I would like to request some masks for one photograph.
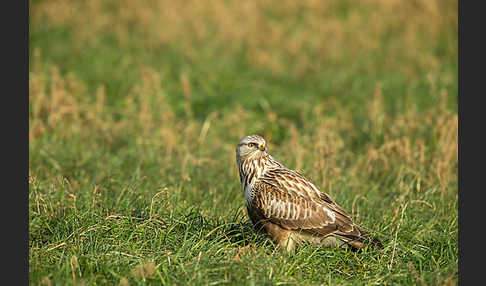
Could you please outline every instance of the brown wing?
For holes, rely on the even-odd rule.
[[[255,196],[251,203],[252,212],[260,214],[258,216],[271,222],[277,224],[286,229],[299,230],[309,233],[326,236],[332,233],[352,239],[360,236],[363,231],[352,221],[348,214],[327,195],[319,190],[310,182],[305,177],[294,171],[286,169],[276,169],[269,172],[254,185]]]

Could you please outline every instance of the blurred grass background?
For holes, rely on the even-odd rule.
[[[438,0],[288,1],[194,1],[116,0],[94,1],[34,0],[30,2],[29,142],[29,246],[30,284],[61,285],[255,284],[457,284],[457,1]],[[338,250],[325,250],[304,246],[295,257],[282,257],[266,239],[253,235],[244,210],[244,199],[238,179],[234,148],[241,136],[256,133],[266,137],[270,153],[287,166],[299,170],[352,213],[353,217],[378,235],[387,245],[382,253],[352,254]]]

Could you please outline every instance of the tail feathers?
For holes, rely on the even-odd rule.
[[[360,236],[348,236],[344,234],[336,234],[337,237],[344,241],[345,245],[348,245],[355,249],[361,249],[367,246],[369,246],[373,248],[382,249],[383,245],[381,241],[375,237],[373,237],[367,233]]]

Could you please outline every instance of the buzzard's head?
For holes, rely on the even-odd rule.
[[[257,135],[250,135],[242,138],[238,143],[236,149],[236,155],[238,160],[245,160],[259,155],[263,155],[266,150],[266,142],[261,136]]]

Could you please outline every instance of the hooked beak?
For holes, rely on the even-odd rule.
[[[261,151],[266,151],[266,147],[264,143],[262,143],[259,147],[258,149]]]

